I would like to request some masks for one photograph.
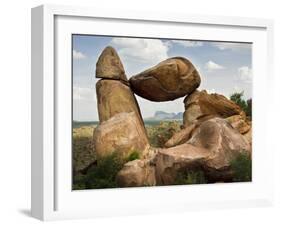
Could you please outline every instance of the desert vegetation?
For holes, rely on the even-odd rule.
[[[245,100],[243,97],[244,96],[244,92],[242,91],[243,92],[238,92],[234,93],[230,96],[230,100],[231,100],[241,107],[242,109],[250,119],[252,116],[252,99]]]
[[[116,181],[116,176],[117,174],[126,162],[132,161],[140,158],[139,152],[135,151],[131,152],[129,156],[124,159],[122,159],[115,153],[100,159],[97,161],[93,145],[93,135],[96,125],[89,123],[76,123],[75,129],[73,127],[73,190],[87,189],[108,188],[118,187]],[[181,121],[175,121],[150,121],[145,125],[149,140],[154,147],[163,147],[167,140],[171,138],[174,133],[180,130]]]
[[[181,121],[177,121],[175,120],[173,121],[161,121],[156,124],[152,125],[150,124],[145,126],[147,131],[149,141],[152,146],[155,147],[163,148],[165,143],[177,132],[181,131],[180,130]]]
[[[95,153],[93,147],[93,132],[95,128],[95,125],[90,124],[86,125],[83,124],[83,125],[79,127],[73,128],[72,143],[73,149],[72,156],[73,166],[73,170],[74,172],[83,170],[93,162],[96,160]]]

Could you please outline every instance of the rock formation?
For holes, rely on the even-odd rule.
[[[166,60],[151,68],[132,77],[129,81],[131,85],[132,90],[138,95],[146,99],[153,101],[169,101],[181,97],[188,95],[194,91],[200,84],[201,81],[198,72],[190,61],[184,58],[180,57],[175,57]]]
[[[100,79],[96,84],[97,99],[98,105],[99,121],[101,122],[105,121],[109,119],[117,114],[125,112],[129,113],[130,112],[134,112],[138,118],[141,124],[144,124],[142,119],[137,101],[129,86],[126,85],[118,80]]]
[[[99,119],[100,123],[94,131],[93,140],[95,150],[98,158],[117,152],[124,158],[132,152],[135,151],[141,154],[146,151],[149,146],[149,144],[138,104],[134,95],[131,90],[125,74],[124,68],[118,55],[112,47],[107,47],[100,56],[96,65],[96,78],[103,78],[97,82],[96,87],[98,106]]]
[[[177,173],[186,170],[202,170],[208,178],[208,181],[226,181],[231,180],[230,162],[240,153],[250,154],[251,150],[249,142],[235,129],[224,119],[218,118],[213,118],[204,122],[197,127],[190,138],[183,144],[170,148],[161,150],[156,157],[156,166],[157,184],[173,184],[175,181]]]
[[[201,91],[196,90],[189,96],[184,99],[185,109],[183,120],[184,122],[184,126],[187,126],[193,123],[198,119],[208,116],[216,116],[220,117],[225,118],[235,115],[241,115],[241,117],[245,118],[245,114],[239,106],[222,95],[216,94],[208,94],[205,90]]]
[[[98,78],[113,79],[120,80],[126,82],[128,81],[125,72],[123,65],[117,53],[113,47],[107,46],[103,51],[98,60],[96,64],[96,77]]]
[[[155,168],[153,164],[153,163],[146,159],[142,160],[137,159],[129,162],[125,164],[123,168],[117,175],[117,182],[120,187],[130,187],[149,186],[154,186],[156,185]]]
[[[234,158],[238,154],[243,152],[250,153],[250,146],[247,140],[235,129],[224,119],[216,117],[208,120],[202,123],[193,133],[191,138],[186,143],[199,147],[205,148],[209,150],[211,154],[206,161],[206,167],[213,168],[217,170],[223,169],[229,165],[230,160]]]
[[[186,143],[187,144],[182,144],[171,148],[165,149],[159,151],[155,158],[156,166],[156,177],[158,185],[170,185],[174,184],[177,177],[178,173],[184,170],[192,170],[196,169],[196,170],[200,169],[202,165],[204,160],[208,157],[210,153],[207,149],[199,147],[194,146]]]
[[[236,104],[222,95],[216,94],[209,94],[205,91],[196,90],[201,81],[198,72],[189,60],[181,57],[170,58],[149,69],[134,76],[128,81],[122,64],[115,50],[111,47],[107,47],[100,56],[97,63],[96,78],[103,78],[96,83],[100,123],[95,130],[93,137],[95,150],[98,158],[106,156],[116,152],[125,159],[131,153],[137,151],[140,155],[140,159],[127,162],[117,175],[116,179],[119,187],[166,185],[176,184],[177,175],[182,172],[201,170],[205,174],[209,182],[232,181],[233,175],[230,165],[231,161],[240,154],[244,153],[251,156],[251,139],[252,135],[251,122],[247,119],[244,111]],[[183,118],[183,129],[171,137],[165,144],[166,148],[158,149],[150,146],[138,104],[132,90],[138,95],[151,101],[169,101],[180,97],[187,96],[184,100],[185,110]]]
[[[251,123],[243,117],[240,115],[235,115],[231,116],[225,119],[232,125],[233,129],[234,128],[240,132],[240,133],[244,135],[245,134],[251,129]]]
[[[147,138],[145,129],[134,112],[127,113],[123,112],[116,115],[105,121],[100,123],[98,127],[95,129],[93,137],[95,150],[98,157],[104,157],[113,153],[113,152],[117,152],[125,159],[130,153],[135,152],[141,153],[139,155],[145,154],[149,147],[149,143]]]

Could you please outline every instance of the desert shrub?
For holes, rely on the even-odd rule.
[[[74,178],[73,189],[91,189],[108,188],[112,188],[117,187],[116,179],[115,179],[117,174],[121,169],[123,167],[124,161],[115,153],[114,153],[110,155],[102,158],[99,158],[96,165],[90,168],[86,174],[87,175],[79,176],[75,176]]]
[[[147,127],[148,136],[150,144],[155,147],[164,147],[164,145],[173,135],[175,133],[179,131],[180,131],[180,123],[176,121],[161,121],[158,125],[150,126]]]
[[[251,117],[252,113],[252,99],[247,100],[247,101],[243,99],[244,92],[243,91],[239,93],[234,93],[230,96],[230,100],[234,102],[241,107],[241,109],[245,112],[247,116]]]
[[[252,179],[252,161],[249,155],[245,153],[240,153],[239,155],[230,162],[230,166],[233,171],[234,175],[234,177],[233,181],[238,182],[242,182],[251,181]]]
[[[129,156],[126,158],[126,162],[132,161],[138,159],[140,159],[140,155],[139,152],[135,151],[134,151],[132,152],[131,152]]]
[[[198,170],[196,171],[190,171],[182,172],[178,173],[176,179],[175,184],[180,185],[197,184],[203,184],[207,183],[207,180],[203,171],[202,170]]]
[[[117,187],[116,178],[117,173],[121,170],[123,166],[126,162],[141,158],[139,152],[133,151],[127,158],[123,159],[115,152],[107,157],[100,158],[96,161],[96,165],[94,165],[88,169],[85,175],[81,174],[74,175],[73,184],[73,189],[75,190],[88,189],[111,188]]]
[[[245,112],[247,116],[252,117],[252,99],[248,99],[247,102],[247,106],[248,106]]]
[[[85,175],[80,174],[76,174],[75,176],[74,174],[73,181],[73,190],[79,190],[86,189],[85,179]]]

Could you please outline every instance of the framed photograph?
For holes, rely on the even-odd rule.
[[[272,66],[272,40],[273,24],[271,20],[244,18],[186,15],[166,13],[128,12],[48,5],[32,8],[32,216],[43,220],[47,220],[184,211],[197,209],[247,207],[271,205],[273,201],[273,187],[272,178],[268,176],[272,171],[272,151],[266,138],[271,133],[267,129],[267,110],[265,103],[269,104],[273,81]]]

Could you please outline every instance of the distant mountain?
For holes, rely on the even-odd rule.
[[[170,120],[182,120],[183,118],[183,114],[182,112],[176,113],[169,113],[162,111],[156,111],[153,117],[146,118],[143,120],[149,121],[153,121]]]

